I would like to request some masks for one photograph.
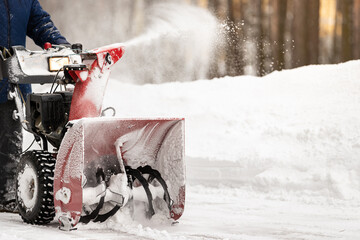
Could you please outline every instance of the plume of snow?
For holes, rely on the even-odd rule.
[[[112,76],[124,82],[128,82],[141,84],[146,83],[157,83],[177,81],[188,81],[206,77],[214,57],[213,56],[218,41],[218,29],[219,25],[216,18],[208,11],[204,9],[190,5],[175,3],[157,3],[148,9],[146,15],[146,27],[142,34],[124,43],[126,52],[120,64],[118,64]]]

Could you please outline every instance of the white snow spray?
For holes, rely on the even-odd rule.
[[[206,78],[211,64],[214,59],[214,53],[218,37],[218,29],[219,25],[216,19],[208,10],[186,4],[170,3],[158,3],[149,8],[146,12],[145,21],[145,31],[140,35],[124,43],[126,52],[121,63],[117,65],[113,72],[112,76],[123,82],[128,82],[140,84],[149,83],[157,83],[179,81],[188,81],[196,79]]]

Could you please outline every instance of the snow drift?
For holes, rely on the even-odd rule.
[[[360,164],[358,160],[360,155],[360,61],[354,61],[343,64],[311,66],[274,73],[262,78],[246,76],[238,77],[227,77],[210,81],[202,80],[186,83],[172,83],[138,86],[112,81],[105,99],[105,105],[115,105],[119,117],[156,117],[173,116],[186,118],[186,146],[187,164],[191,165],[193,161],[201,161],[205,172],[208,166],[214,166],[212,177],[220,183],[224,180],[230,180],[225,183],[245,187],[265,192],[270,192],[279,197],[288,197],[290,192],[308,201],[310,196],[360,200]],[[199,177],[202,173],[196,173]],[[196,182],[203,184],[207,182]]]

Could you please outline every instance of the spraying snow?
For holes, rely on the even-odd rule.
[[[146,27],[144,33],[135,38],[124,43],[126,51],[121,64],[116,65],[113,76],[116,74],[122,82],[141,83],[158,83],[172,81],[188,81],[201,78],[206,78],[211,63],[218,38],[218,23],[215,17],[204,9],[185,4],[167,3],[159,3],[152,6],[147,12]]]

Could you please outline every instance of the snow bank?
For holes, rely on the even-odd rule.
[[[259,191],[277,193],[277,195],[285,195],[291,192],[302,197],[309,195],[345,199],[360,200],[360,163],[358,159],[360,155],[360,61],[353,61],[338,65],[329,65],[309,66],[287,71],[275,72],[265,77],[261,78],[247,76],[198,81],[186,83],[169,83],[158,85],[148,85],[138,86],[111,81],[105,97],[105,106],[115,106],[118,117],[160,117],[169,116],[186,118],[186,153],[188,160],[225,161],[231,163],[237,170],[233,174],[241,173],[241,186],[246,186]]]

